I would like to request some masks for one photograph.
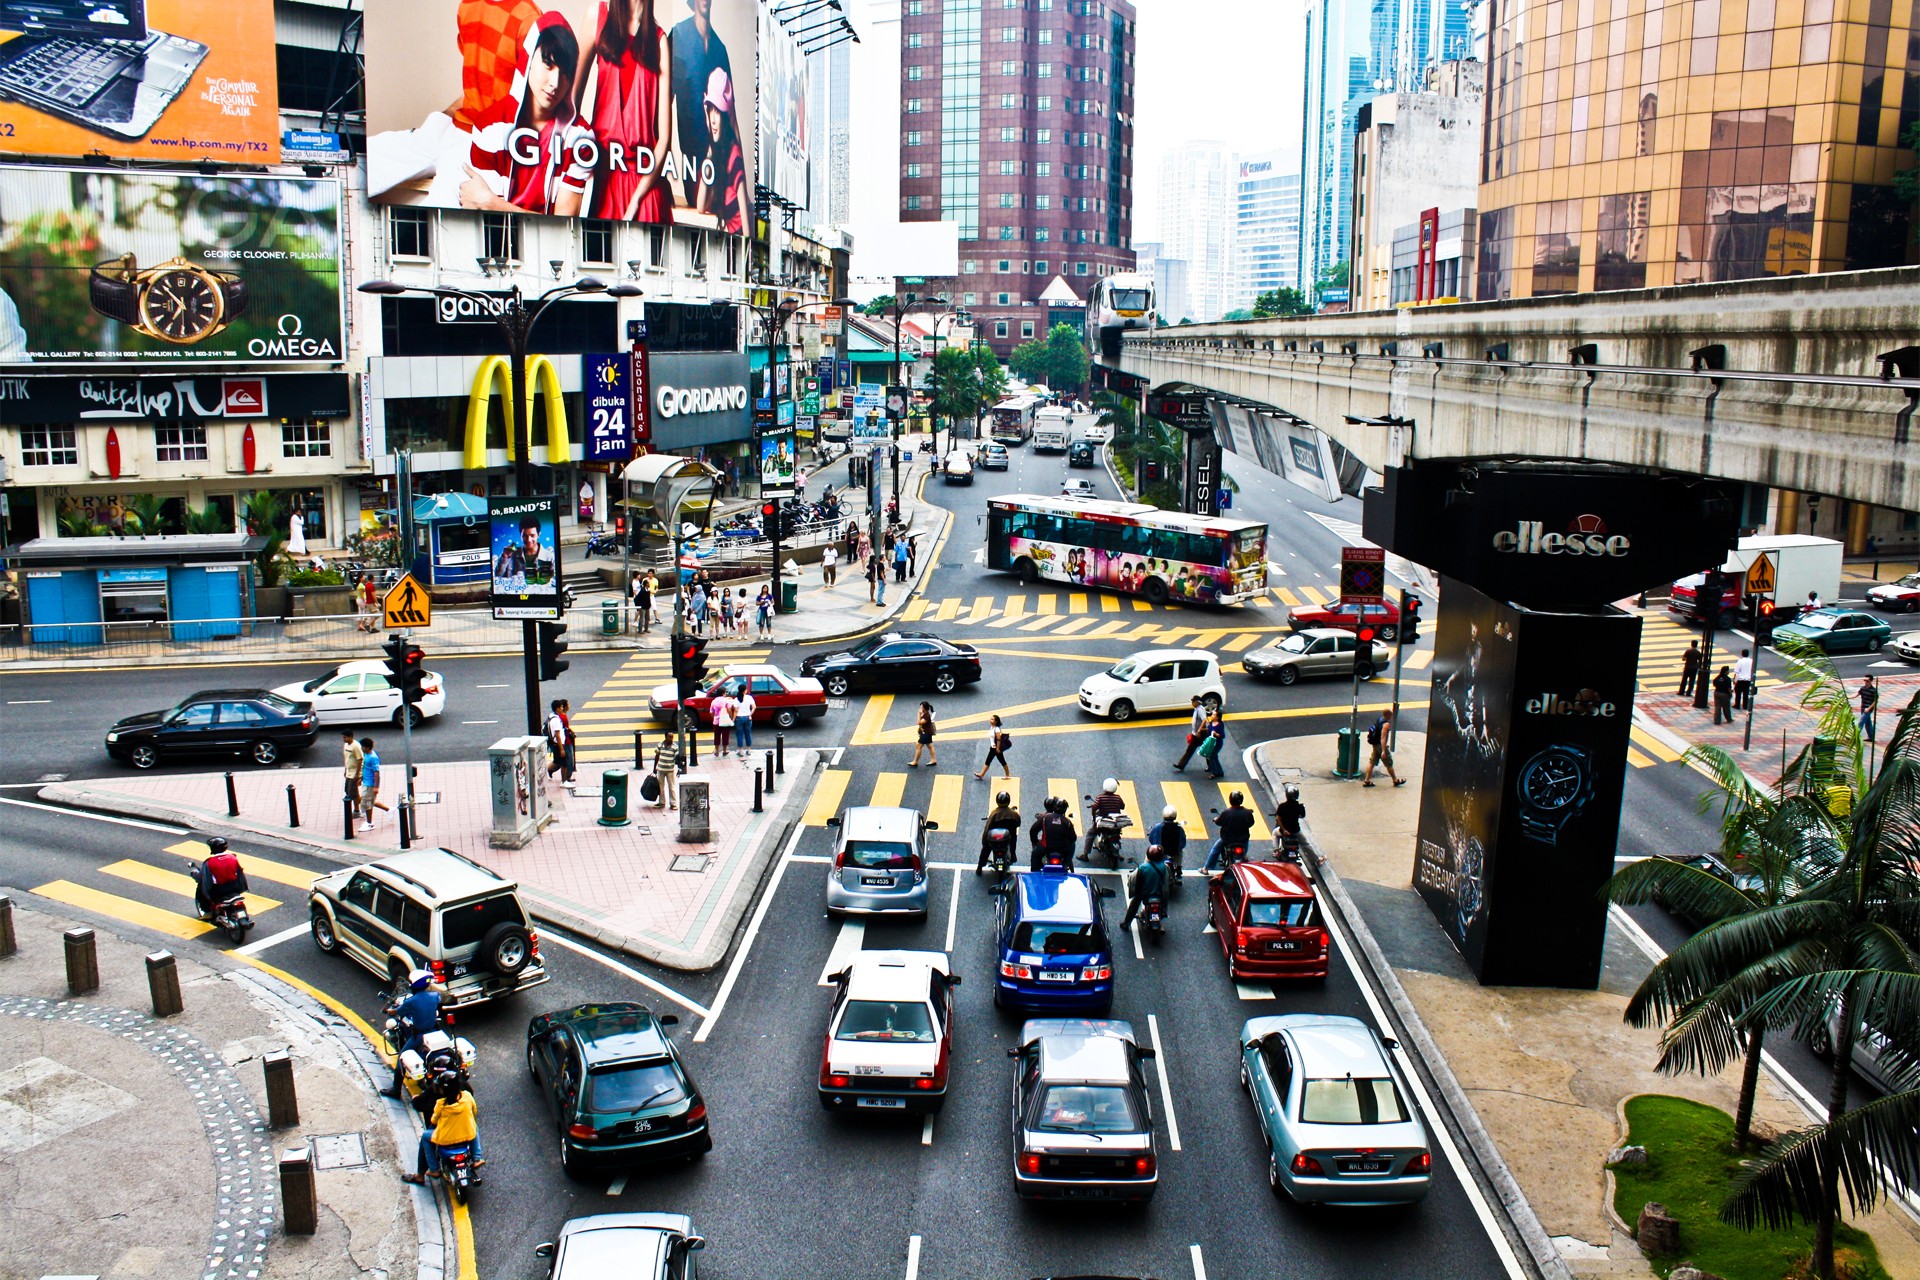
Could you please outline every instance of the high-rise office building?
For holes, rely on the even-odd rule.
[[[1468,60],[1443,62],[1428,70],[1423,91],[1381,95],[1362,107],[1357,128],[1349,282],[1352,310],[1381,309],[1391,304],[1397,240],[1401,231],[1433,209],[1454,216],[1474,207],[1484,99],[1484,64]]]
[[[1217,320],[1229,308],[1235,227],[1235,159],[1219,141],[1188,141],[1172,149],[1162,160],[1159,191],[1162,256],[1186,262],[1190,318],[1202,322]]]
[[[1306,74],[1304,78],[1303,139],[1300,167],[1300,222],[1297,276],[1308,293],[1322,274],[1344,260],[1347,251],[1354,129],[1359,106],[1374,94],[1373,0],[1310,0],[1306,21]]]
[[[1154,281],[1156,309],[1162,324],[1174,324],[1183,319],[1193,319],[1187,285],[1187,265],[1183,260],[1166,256],[1162,245],[1157,242],[1137,242],[1134,246],[1137,272]]]
[[[1291,153],[1270,152],[1241,158],[1236,168],[1233,263],[1226,306],[1228,310],[1249,309],[1260,295],[1278,289],[1299,287],[1298,256],[1300,201],[1300,176],[1295,167],[1299,158]]]
[[[1893,188],[1894,173],[1911,163],[1898,135],[1920,112],[1920,26],[1902,5],[1859,3],[1698,0],[1664,7],[1647,0],[1491,0],[1488,82],[1479,207],[1478,299],[1495,299],[1887,266],[1907,261],[1910,241],[1908,204]]]
[[[807,212],[810,225],[843,228],[853,221],[851,197],[852,111],[852,44],[844,41],[810,59],[809,134],[813,144],[811,194]]]
[[[1040,297],[1054,277],[1061,276],[1082,300],[1098,277],[1132,269],[1131,230],[1135,9],[1123,0],[902,0],[900,38],[900,218],[904,221],[952,221],[958,226],[960,276],[949,284],[956,304],[974,312],[978,332],[1002,353],[1043,331],[1046,311]]]

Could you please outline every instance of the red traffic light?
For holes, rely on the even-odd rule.
[[[762,502],[760,510],[762,517],[770,520],[775,517],[777,510],[777,503],[772,501]]]
[[[1375,630],[1371,627],[1362,627],[1357,631],[1358,639],[1362,642],[1371,642],[1375,637]]]

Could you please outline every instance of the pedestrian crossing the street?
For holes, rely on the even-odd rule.
[[[212,925],[198,917],[194,908],[194,882],[186,869],[186,861],[203,859],[209,851],[203,842],[188,838],[147,855],[123,858],[99,866],[85,882],[60,878],[32,888],[33,894],[184,940],[193,940],[212,931]],[[242,861],[249,883],[247,909],[256,922],[288,905],[293,909],[268,923],[278,925],[291,918],[296,924],[305,904],[305,894],[320,873],[246,853]],[[277,885],[298,891],[281,900],[257,891],[264,885]]]
[[[649,699],[657,687],[672,683],[671,654],[649,650],[629,658],[599,688],[575,706],[570,716],[576,735],[576,762],[585,763],[633,760],[635,730],[649,735],[666,730],[666,723],[654,720],[649,711]],[[766,662],[771,651],[766,646],[733,648],[728,642],[711,642],[706,653],[708,672],[716,677],[728,665]]]
[[[1690,644],[1701,639],[1701,631],[1687,626],[1663,611],[1642,613],[1643,624],[1637,670],[1639,688],[1651,692],[1678,694],[1684,668],[1684,656]],[[1717,633],[1710,665],[1715,669],[1732,664],[1742,648],[1751,648],[1751,642],[1737,633],[1722,631]],[[1760,689],[1776,687],[1785,682],[1766,674],[1763,668],[1756,683]]]

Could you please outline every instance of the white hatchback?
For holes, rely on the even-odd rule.
[[[1219,708],[1224,702],[1224,687],[1217,658],[1211,651],[1196,649],[1158,649],[1135,652],[1104,672],[1088,677],[1079,688],[1079,706],[1093,714],[1124,722],[1138,713],[1189,711],[1195,696],[1210,709]]]
[[[291,700],[311,703],[321,725],[384,723],[400,724],[401,692],[390,684],[384,660],[348,661],[307,682],[282,685],[273,692]],[[440,673],[428,671],[423,686],[424,698],[416,705],[413,724],[441,715],[446,705],[445,684]]]

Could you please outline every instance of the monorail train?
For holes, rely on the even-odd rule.
[[[1088,297],[1085,314],[1087,350],[1095,362],[1112,365],[1118,361],[1120,339],[1126,330],[1152,330],[1156,324],[1154,286],[1151,278],[1143,274],[1123,273],[1107,276],[1097,281]]]

